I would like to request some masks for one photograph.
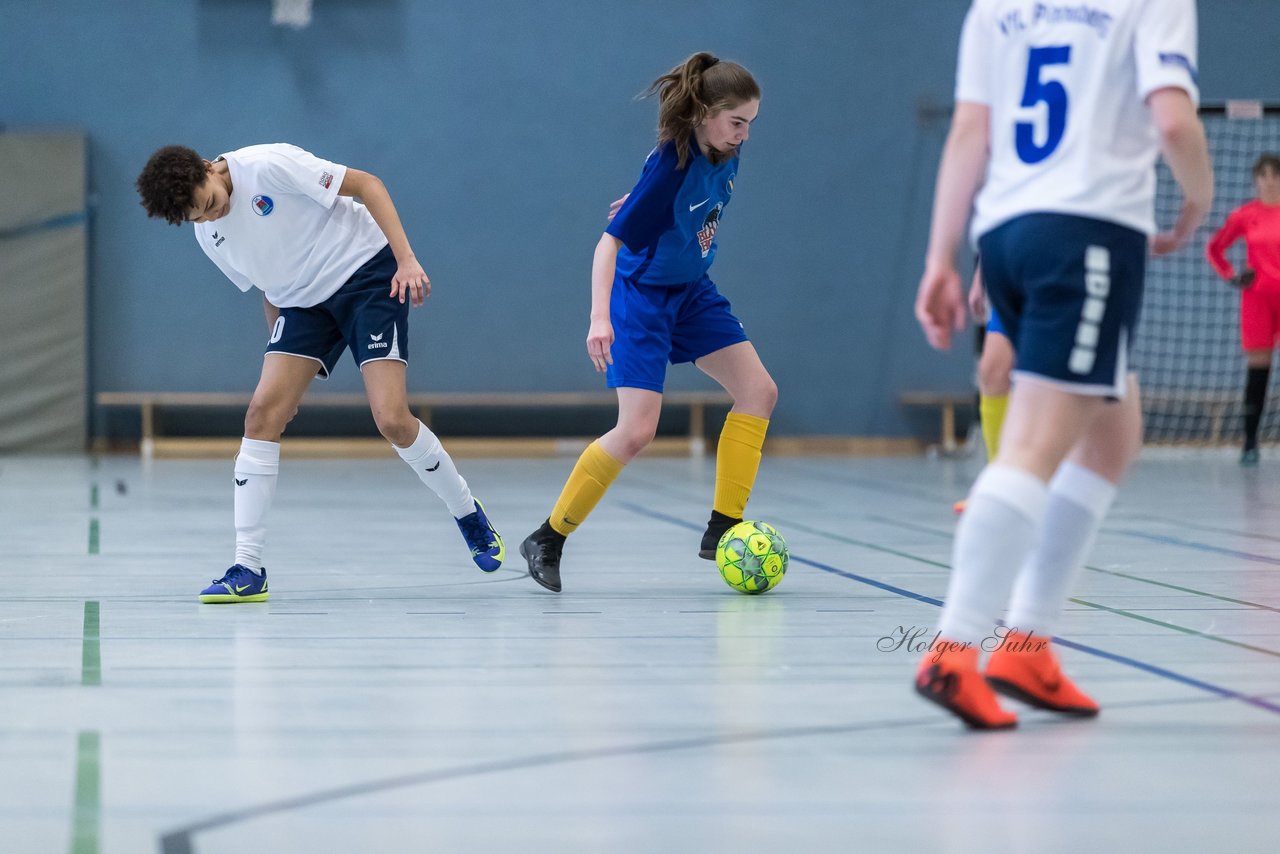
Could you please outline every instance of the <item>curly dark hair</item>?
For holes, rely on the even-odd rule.
[[[160,148],[149,159],[135,183],[148,217],[162,218],[174,225],[182,225],[186,220],[188,211],[193,203],[195,190],[203,183],[207,176],[205,164],[196,151],[184,146],[173,145]]]

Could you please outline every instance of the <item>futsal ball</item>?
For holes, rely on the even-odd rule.
[[[787,547],[783,538],[773,526],[760,521],[744,521],[730,528],[720,539],[716,553],[716,563],[723,578],[732,588],[747,594],[762,593],[775,587],[783,579],[789,559]]]

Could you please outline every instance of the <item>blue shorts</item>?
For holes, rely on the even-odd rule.
[[[1123,397],[1143,291],[1147,240],[1141,232],[1113,223],[1071,215],[1034,213],[1012,219],[979,238],[982,273],[993,315],[1000,318],[1015,349],[1016,375],[1026,375],[1061,386],[1076,394]]]
[[[391,282],[399,267],[388,245],[354,272],[337,292],[316,306],[282,308],[273,329],[266,352],[287,354],[312,359],[320,363],[319,377],[326,380],[335,367],[344,350],[349,347],[358,367],[372,360],[394,360],[407,363],[409,301],[402,303],[390,294]]]
[[[675,364],[690,362],[734,344],[748,340],[741,323],[732,313],[729,302],[719,293],[710,278],[704,275],[700,280],[685,285],[667,286],[637,285],[619,277],[615,279],[611,294],[610,314],[615,337],[611,350],[612,365],[607,370],[608,387],[640,388],[662,393],[667,363]]]

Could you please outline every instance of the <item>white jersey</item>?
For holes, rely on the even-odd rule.
[[[215,221],[195,224],[195,234],[202,249],[242,292],[257,286],[276,307],[311,307],[333,295],[354,272],[387,244],[387,240],[367,209],[352,198],[337,195],[348,167],[320,159],[300,148],[286,143],[249,146],[220,156],[229,166],[232,187],[230,212]]]
[[[1155,90],[1170,87],[1182,88],[1198,103],[1195,0],[974,0],[966,19],[961,41],[956,90],[956,102],[975,102],[990,107],[990,155],[986,180],[977,197],[971,235],[974,240],[1007,220],[1029,212],[1065,213],[1113,222],[1149,234],[1154,232],[1155,165],[1160,141],[1145,100]]]

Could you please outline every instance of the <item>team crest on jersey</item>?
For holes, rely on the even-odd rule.
[[[702,257],[706,258],[712,245],[718,226],[719,220],[724,204],[721,202],[709,210],[697,235]]]
[[[273,209],[273,202],[270,197],[263,195],[255,195],[252,200],[252,208],[257,215],[265,217],[271,213]]]

